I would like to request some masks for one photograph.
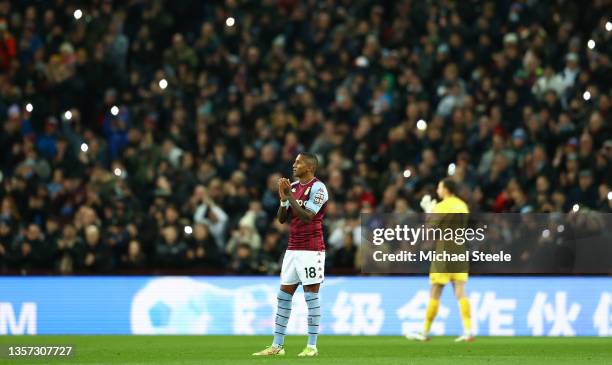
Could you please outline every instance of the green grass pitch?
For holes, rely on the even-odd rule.
[[[454,343],[452,337],[435,337],[427,343],[411,342],[401,337],[385,336],[320,336],[318,346],[320,354],[317,358],[296,358],[306,342],[305,336],[288,336],[285,345],[287,355],[280,357],[253,358],[250,354],[262,349],[271,342],[271,336],[0,336],[0,345],[75,345],[74,357],[61,359],[43,358],[14,359],[0,358],[2,364],[198,364],[283,364],[303,364],[307,362],[317,364],[348,364],[352,365],[371,364],[424,364],[429,365],[444,364],[489,365],[506,364],[519,365],[530,364],[612,364],[612,338],[544,338],[522,337],[479,337],[472,343]]]

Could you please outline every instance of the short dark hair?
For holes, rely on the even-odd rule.
[[[456,182],[453,180],[447,177],[442,180],[443,186],[453,195],[457,195],[458,190],[458,186]]]
[[[313,166],[313,172],[317,172],[316,171],[318,167],[318,160],[315,154],[310,153],[308,152],[300,153],[300,155],[301,155],[307,159],[309,163]]]

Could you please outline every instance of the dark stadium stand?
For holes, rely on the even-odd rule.
[[[434,192],[437,181],[450,174],[460,187],[460,194],[474,212],[567,212],[575,208],[612,212],[612,140],[611,125],[612,31],[606,30],[604,0],[584,6],[578,1],[376,1],[361,0],[154,1],[16,1],[0,0],[0,274],[277,274],[287,237],[287,227],[274,222],[278,201],[276,179],[291,176],[291,162],[300,151],[314,152],[320,159],[319,177],[326,182],[330,195],[325,224],[329,274],[358,274],[359,212],[418,212],[422,195]]]

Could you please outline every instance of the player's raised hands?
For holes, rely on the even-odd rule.
[[[291,189],[291,183],[289,179],[285,178],[282,179],[281,187],[284,194],[288,197],[290,193]]]
[[[283,193],[282,188],[282,182],[283,178],[279,178],[277,182],[278,185],[277,188],[280,200],[286,200],[286,199]]]
[[[281,201],[284,201],[288,199],[288,194],[290,190],[290,184],[287,178],[280,178],[278,181],[278,190]]]

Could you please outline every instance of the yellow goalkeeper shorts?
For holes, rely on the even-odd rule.
[[[445,285],[449,283],[450,281],[467,282],[469,276],[468,273],[429,273],[430,284],[436,284]]]

